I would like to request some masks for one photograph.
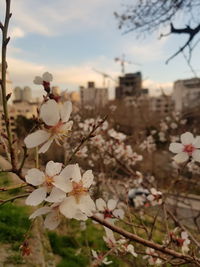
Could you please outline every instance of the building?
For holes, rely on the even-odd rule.
[[[11,131],[14,132],[15,128],[15,121],[18,116],[23,116],[27,118],[32,118],[33,116],[37,116],[38,103],[19,102],[16,101],[14,105],[10,105],[8,106],[8,110],[10,121]],[[0,106],[0,129],[2,132],[6,132],[5,123],[5,122],[2,117],[3,111],[3,106]]]
[[[200,78],[191,78],[193,79],[178,80],[174,82],[173,91],[173,97],[175,104],[175,110],[179,112],[181,112],[186,109],[194,108],[200,105]]]
[[[15,87],[14,90],[14,98],[13,102],[15,103],[16,102],[31,102],[32,99],[31,88],[27,86],[26,85],[23,89],[20,87]]]
[[[150,111],[156,113],[157,116],[164,116],[170,114],[174,109],[174,102],[171,95],[164,95],[164,94],[157,97],[151,97],[149,100],[149,107]]]
[[[80,95],[81,103],[82,107],[101,108],[105,106],[108,102],[108,88],[96,88],[94,82],[88,82],[88,87],[86,88],[82,86],[80,88]]]
[[[116,99],[121,99],[127,96],[137,96],[141,94],[142,84],[142,76],[141,72],[138,72],[134,73],[129,73],[119,77],[119,85],[120,86],[116,87]]]

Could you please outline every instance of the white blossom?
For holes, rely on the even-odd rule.
[[[124,215],[124,211],[121,209],[117,209],[117,200],[111,199],[106,203],[102,198],[100,198],[96,200],[96,203],[97,211],[96,215],[101,218],[107,220],[111,222],[113,222],[113,218],[114,219],[118,218],[123,219]]]
[[[46,102],[41,106],[40,111],[40,117],[44,123],[45,124],[43,128],[36,131],[30,134],[26,137],[24,141],[26,145],[27,148],[31,148],[36,147],[42,145],[40,149],[39,148],[39,153],[44,153],[47,151],[54,140],[59,145],[60,145],[60,141],[63,141],[65,137],[67,137],[72,127],[73,123],[72,121],[68,121],[72,110],[72,105],[70,101],[67,101],[62,104],[58,104],[56,101],[51,99]]]
[[[197,136],[195,139],[192,133],[188,132],[187,132],[181,135],[181,143],[171,143],[169,149],[172,152],[177,154],[173,159],[178,163],[182,163],[188,161],[191,156],[195,162],[196,161],[200,162],[200,149],[199,151],[200,145],[200,136]]]
[[[66,196],[65,192],[61,189],[57,188],[53,185],[56,180],[57,175],[61,172],[62,164],[60,163],[56,163],[52,161],[49,161],[46,166],[45,172],[43,172],[35,168],[29,169],[25,177],[27,183],[28,183],[35,186],[40,186],[40,187],[36,189],[30,194],[26,200],[26,204],[29,205],[35,206],[40,204],[41,202],[45,200],[49,202],[58,202],[62,201],[65,197]]]
[[[66,166],[56,178],[54,185],[62,190],[69,194],[59,206],[60,211],[65,217],[70,218],[74,218],[78,220],[85,220],[92,215],[95,210],[95,203],[91,198],[89,193],[89,189],[93,182],[94,177],[91,170],[86,171],[82,177],[78,164],[73,164]]]
[[[45,83],[50,83],[53,79],[52,73],[51,75],[49,72],[45,72],[42,76],[43,77],[37,76],[35,77],[33,82],[38,85],[43,85],[45,81]]]

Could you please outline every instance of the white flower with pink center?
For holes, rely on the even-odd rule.
[[[150,191],[150,193],[147,197],[147,199],[151,202],[149,203],[153,206],[157,205],[161,205],[162,203],[162,192],[158,191],[154,188],[151,188]]]
[[[94,177],[91,170],[86,171],[82,176],[78,164],[73,164],[66,166],[56,178],[54,185],[62,190],[69,194],[62,202],[59,207],[60,211],[65,217],[70,218],[74,218],[80,220],[85,220],[92,215],[95,210],[95,204],[90,196],[89,189],[93,182]]]
[[[118,252],[122,253],[123,254],[129,253],[133,255],[131,256],[137,257],[137,253],[136,253],[133,245],[128,243],[128,240],[124,238],[121,238],[117,240],[115,238],[113,231],[105,227],[104,227],[106,234],[106,236],[103,236],[103,238],[107,245],[111,250],[112,248],[114,252],[118,254]]]
[[[162,260],[158,258],[158,254],[156,253],[154,249],[150,248],[147,248],[145,252],[146,252],[147,255],[143,256],[143,259],[147,259],[149,264],[149,265],[156,266],[160,265],[162,264]]]
[[[44,123],[44,125],[43,129],[40,129],[30,134],[26,137],[24,141],[26,145],[27,148],[33,148],[39,146],[41,146],[38,152],[40,153],[44,153],[47,151],[54,140],[60,146],[60,142],[64,140],[64,138],[68,137],[70,131],[72,127],[73,123],[72,121],[68,121],[72,110],[72,105],[70,101],[67,101],[62,104],[58,104],[56,101],[51,99],[46,102],[41,106],[40,111],[40,117]]]
[[[102,264],[107,265],[111,264],[112,262],[113,261],[108,261],[107,256],[106,258],[103,254],[99,253],[99,255],[95,250],[91,250],[92,254],[93,257],[95,261],[93,262],[92,266],[98,266]]]
[[[187,132],[181,135],[181,143],[171,143],[169,149],[172,152],[177,154],[173,159],[178,163],[183,163],[189,160],[190,156],[191,157],[196,161],[200,162],[200,149],[199,151],[200,145],[200,136],[194,137],[192,133],[188,132]]]
[[[26,200],[26,204],[29,205],[34,206],[39,205],[43,201],[45,200],[49,202],[59,202],[63,200],[65,198],[66,194],[64,191],[54,186],[54,183],[56,180],[57,175],[61,172],[62,164],[60,163],[56,163],[52,161],[49,161],[46,166],[45,172],[43,172],[35,168],[33,168],[28,171],[26,177],[25,175],[26,182],[34,186],[40,186],[40,187],[36,189],[30,194]]]
[[[111,222],[118,218],[123,219],[124,215],[124,211],[121,209],[117,209],[117,200],[110,199],[107,203],[101,198],[97,199],[96,202],[97,211],[96,215],[105,220],[107,220]]]

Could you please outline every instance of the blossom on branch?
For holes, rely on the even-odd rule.
[[[62,164],[60,163],[56,163],[52,161],[49,161],[46,166],[45,172],[43,172],[35,168],[30,169],[27,173],[25,177],[27,183],[28,183],[35,186],[40,186],[40,187],[36,189],[30,194],[26,200],[26,204],[29,205],[35,206],[40,204],[41,202],[45,200],[49,202],[60,202],[61,200],[65,198],[66,194],[62,189],[56,188],[53,184],[56,180],[56,176],[61,172]],[[47,194],[51,194],[48,196],[47,198]]]
[[[64,140],[64,138],[68,137],[68,136],[73,124],[73,121],[69,121],[69,119],[72,109],[72,105],[70,101],[67,101],[62,104],[57,103],[55,100],[51,99],[46,102],[41,106],[40,111],[40,117],[44,123],[44,128],[40,129],[35,132],[30,134],[26,137],[24,141],[26,145],[27,148],[33,148],[42,145],[38,152],[39,153],[44,153],[47,151],[54,140],[60,146],[60,142]]]
[[[45,89],[49,88],[50,87],[50,83],[53,79],[53,77],[51,73],[47,72],[46,72],[41,76],[43,77],[37,76],[35,77],[33,82],[35,83],[33,84],[42,85],[43,85]]]
[[[65,217],[70,218],[74,218],[78,220],[85,220],[92,215],[95,210],[95,204],[90,196],[89,189],[93,182],[94,177],[91,170],[87,170],[82,176],[78,164],[72,164],[65,167],[62,171],[56,178],[54,185],[68,194],[68,195],[62,202],[59,207],[60,211]]]
[[[172,152],[178,154],[172,158],[178,163],[183,163],[187,161],[192,157],[194,161],[200,162],[200,149],[199,151],[200,145],[200,136],[194,137],[192,133],[188,132],[185,133],[180,136],[181,140],[181,143],[171,143],[169,149]]]
[[[121,209],[117,209],[117,200],[110,199],[107,203],[101,198],[100,198],[96,200],[97,213],[95,214],[99,217],[105,220],[112,222],[116,219],[118,218],[123,219],[124,215],[124,211]]]

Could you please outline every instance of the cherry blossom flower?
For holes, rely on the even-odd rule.
[[[36,189],[30,194],[26,200],[26,204],[29,205],[35,206],[39,204],[43,201],[45,200],[49,202],[58,202],[65,198],[66,195],[65,192],[58,188],[54,187],[53,183],[56,179],[56,177],[60,172],[62,167],[62,163],[56,163],[52,161],[49,161],[46,166],[45,172],[43,172],[35,168],[29,169],[25,177],[27,183],[28,183],[35,186],[39,186],[40,184],[40,187]],[[47,197],[48,196],[46,195],[50,193],[51,194]]]
[[[49,229],[52,230],[53,230],[57,228],[61,221],[61,215],[59,211],[59,207],[60,203],[54,203],[54,204],[49,207],[50,206],[46,206],[38,209],[33,213],[30,215],[29,219],[35,219],[37,216],[44,215],[48,214],[45,219],[44,222],[44,226]]]
[[[44,87],[49,86],[50,86],[50,83],[53,79],[52,73],[51,75],[49,72],[45,72],[42,76],[43,77],[37,76],[36,76],[33,82],[38,85],[43,85]]]
[[[117,218],[123,219],[124,215],[124,211],[121,209],[116,209],[117,205],[117,200],[110,199],[107,203],[101,198],[97,199],[96,202],[97,211],[96,215],[103,219],[107,220],[111,222],[112,222]]]
[[[109,131],[108,129],[108,133],[111,137],[120,141],[124,141],[126,139],[126,135],[124,135],[124,134],[120,132],[116,132],[114,129],[110,129]]]
[[[115,253],[117,253],[119,252],[123,254],[129,253],[133,255],[131,256],[137,257],[137,253],[135,252],[134,247],[133,245],[128,243],[128,240],[124,239],[126,238],[121,238],[117,240],[115,238],[113,231],[105,227],[104,227],[106,234],[107,235],[102,237],[109,248],[114,249]]]
[[[143,256],[143,259],[147,259],[149,264],[150,265],[155,266],[160,265],[162,264],[162,260],[158,258],[158,254],[156,253],[154,249],[150,248],[147,248],[146,251],[147,255]]]
[[[44,153],[47,151],[54,140],[59,145],[60,145],[60,141],[63,141],[65,137],[67,137],[72,127],[73,123],[72,121],[68,121],[72,110],[72,105],[70,101],[67,101],[62,104],[58,104],[56,101],[51,99],[46,102],[41,106],[40,111],[40,117],[43,121],[45,125],[43,129],[40,129],[35,132],[32,133],[27,136],[24,141],[26,145],[27,148],[31,148],[36,147],[42,145],[38,152],[40,153]]]
[[[188,237],[188,233],[185,231],[181,233],[181,237],[183,241],[182,248],[181,249],[183,253],[183,254],[188,253],[189,249],[189,247],[190,241]]]
[[[173,230],[174,231],[170,233],[170,240],[174,243],[179,247],[181,247],[182,253],[184,254],[188,253],[189,249],[189,247],[190,241],[188,237],[188,233],[186,231],[182,231],[180,234],[180,229],[177,227]],[[177,233],[178,231],[179,233]]]
[[[107,257],[103,257],[105,256],[99,253],[98,255],[97,252],[95,250],[91,250],[93,258],[95,259],[95,261],[92,266],[97,266],[102,264],[107,265],[111,264],[112,262],[113,261],[108,261]]]
[[[197,136],[195,139],[192,133],[188,132],[187,132],[181,135],[181,143],[171,143],[169,149],[172,152],[178,154],[172,158],[178,163],[183,163],[189,160],[190,157],[192,157],[195,161],[200,162],[200,149],[199,151],[200,145],[200,136]]]
[[[147,197],[147,199],[151,202],[149,203],[153,206],[162,204],[162,192],[158,191],[154,188],[151,188],[150,191],[150,193]]]
[[[78,220],[86,220],[88,216],[92,216],[93,212],[95,209],[95,203],[91,198],[89,193],[89,189],[93,182],[94,177],[91,170],[87,170],[82,177],[78,164],[72,164],[65,167],[62,171],[56,178],[54,185],[62,190],[69,194],[60,205],[59,209],[62,214],[68,218],[74,218]]]

